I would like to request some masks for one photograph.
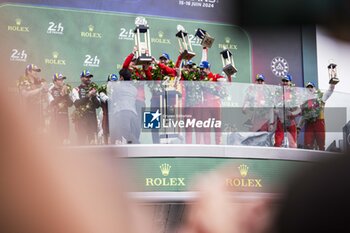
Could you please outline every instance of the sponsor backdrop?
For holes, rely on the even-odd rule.
[[[60,71],[68,77],[68,82],[79,82],[79,75],[82,69],[89,69],[95,76],[95,81],[105,82],[108,74],[118,72],[126,56],[132,51],[134,44],[135,15],[95,12],[91,11],[60,9],[15,5],[3,5],[0,9],[3,25],[1,29],[1,49],[3,58],[1,59],[2,67],[6,67],[12,71],[13,76],[8,78],[13,79],[13,84],[24,71],[25,66],[29,63],[34,63],[42,68],[42,76],[47,78]],[[228,48],[234,53],[236,67],[240,70],[236,77],[235,82],[250,82],[251,76],[251,55],[250,42],[248,36],[241,28],[230,25],[196,21],[176,20],[146,16],[150,30],[152,55],[158,58],[164,52],[168,53],[172,60],[176,61],[179,52],[179,46],[176,36],[178,23],[182,25],[188,32],[196,57],[192,59],[199,64],[202,53],[201,40],[193,35],[198,28],[202,28],[209,32],[215,39],[214,45],[209,49],[209,60],[212,65],[212,72],[221,73],[222,65],[220,53],[223,49]]]
[[[263,73],[266,77],[266,84],[277,84],[281,81],[279,75],[287,72],[292,74],[294,83],[298,86],[303,86],[305,81],[311,80],[317,83],[316,39],[315,27],[296,26],[260,27],[241,28],[236,25],[239,8],[235,1],[203,0],[171,0],[167,1],[151,0],[124,0],[106,1],[84,0],[65,1],[31,0],[27,1],[15,0],[9,2],[32,4],[36,8],[31,8],[27,5],[4,5],[0,8],[3,25],[1,29],[2,36],[1,47],[2,51],[1,64],[14,70],[13,77],[18,77],[26,63],[39,61],[42,65],[42,55],[47,59],[56,58],[69,65],[64,65],[46,70],[47,75],[51,76],[51,70],[63,72],[67,71],[68,81],[79,78],[78,74],[84,65],[92,66],[91,70],[97,68],[98,80],[105,80],[106,73],[115,72],[119,69],[123,59],[131,50],[133,45],[134,18],[141,15],[146,17],[151,27],[153,56],[167,50],[173,60],[176,59],[178,47],[175,36],[177,24],[182,24],[190,34],[197,56],[194,60],[198,62],[200,58],[200,46],[198,46],[198,39],[193,37],[195,28],[201,27],[217,38],[213,47],[209,52],[209,57],[215,72],[220,72],[221,62],[218,53],[225,44],[233,52],[238,70],[236,82],[252,82],[257,73]],[[23,32],[9,31],[8,26],[17,26],[20,20]],[[70,53],[76,53],[75,57],[71,57]],[[77,64],[72,71],[73,62]],[[57,66],[51,63],[51,67]],[[45,54],[39,52],[44,50]],[[153,16],[162,16],[158,18]]]

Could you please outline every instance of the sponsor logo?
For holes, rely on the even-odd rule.
[[[8,25],[8,31],[24,32],[29,32],[29,27],[27,26],[23,26],[22,24],[22,20],[20,18],[16,18],[15,21],[15,25]]]
[[[224,50],[225,49],[233,50],[237,50],[238,48],[237,44],[231,44],[231,39],[230,37],[226,37],[225,36],[224,41],[223,43],[219,43],[218,46],[219,48]]]
[[[14,61],[25,62],[27,61],[27,53],[23,50],[12,49],[11,52],[10,61]]]
[[[120,32],[118,38],[121,40],[134,40],[134,32],[133,32],[134,30],[132,29],[120,28]]]
[[[201,44],[202,40],[202,38],[201,40],[198,36],[197,38],[194,34],[188,34],[188,38],[190,43],[191,43],[192,46],[202,46]]]
[[[163,31],[159,31],[158,33],[158,37],[156,38],[151,38],[151,42],[153,43],[166,44],[171,44],[170,39],[166,38],[164,38],[164,33]]]
[[[63,27],[61,22],[57,23],[57,24],[53,22],[49,22],[49,26],[47,30],[47,34],[63,34],[64,30],[64,27]]]
[[[275,57],[271,62],[271,69],[273,74],[277,77],[281,77],[285,76],[288,72],[289,70],[289,66],[287,60],[282,57]]]
[[[88,31],[82,32],[80,33],[81,37],[88,38],[95,38],[99,39],[102,38],[102,33],[96,32],[93,30],[95,29],[93,25],[89,25],[88,27]]]
[[[171,166],[169,164],[163,163],[165,164],[160,165],[160,169],[163,176],[168,176],[170,172]]]
[[[168,177],[172,166],[166,163],[164,163],[159,166],[161,173],[163,177],[153,178],[145,178],[145,185],[148,186],[161,186],[165,187],[170,186],[186,186],[185,179],[186,178],[172,177]]]
[[[248,174],[249,168],[247,165],[243,164],[241,164],[238,168],[239,172],[241,176],[240,178],[226,178],[226,185],[229,186],[233,187],[250,188],[261,188],[263,187],[261,179],[250,178],[246,178]]]
[[[46,63],[44,64],[57,65],[66,65],[66,61],[62,59],[57,58],[59,57],[59,53],[56,51],[55,50],[52,54],[52,58],[45,58],[44,62]]]
[[[99,67],[100,62],[100,58],[99,60],[98,56],[92,56],[88,54],[86,56],[85,54],[85,59],[83,65],[83,66],[90,67]]]
[[[246,177],[248,173],[249,167],[247,165],[243,164],[241,164],[238,168],[241,176],[244,177]]]

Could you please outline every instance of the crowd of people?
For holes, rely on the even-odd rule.
[[[245,115],[250,113],[250,119],[246,123],[251,131],[256,132],[274,132],[273,142],[273,146],[278,147],[283,147],[298,148],[298,141],[297,136],[301,133],[301,129],[304,128],[304,137],[303,148],[308,149],[312,149],[325,150],[325,134],[326,132],[324,114],[326,100],[331,96],[336,85],[331,83],[325,93],[320,91],[313,82],[309,82],[305,85],[306,89],[296,88],[292,81],[292,76],[288,74],[282,77],[280,86],[276,88],[272,88],[265,86],[265,76],[257,73],[255,85],[249,87],[243,103],[242,111]]]
[[[72,143],[83,144],[99,144],[140,143],[142,110],[146,107],[145,88],[144,81],[152,81],[150,104],[150,109],[157,109],[166,106],[169,113],[174,115],[174,107],[183,107],[182,115],[200,119],[221,119],[221,100],[223,96],[219,85],[209,88],[198,87],[195,81],[206,81],[210,82],[231,81],[231,76],[211,73],[211,65],[208,61],[208,48],[203,47],[201,60],[198,66],[193,60],[184,60],[180,53],[175,63],[170,58],[167,53],[160,54],[159,60],[152,56],[152,62],[137,63],[136,48],[126,57],[119,74],[108,74],[107,83],[99,86],[92,81],[93,75],[89,70],[83,70],[80,74],[81,84],[74,88],[65,82],[66,78],[63,74],[55,73],[50,84],[39,76],[41,69],[32,63],[25,68],[25,75],[18,80],[18,85],[24,107],[29,111],[34,112],[38,131],[56,134],[61,144],[71,144],[70,135],[70,119],[74,124],[77,140]],[[329,90],[324,94],[316,88],[314,83],[310,82],[306,85],[307,93],[306,101],[301,104],[297,102],[298,94],[293,87],[292,76],[288,74],[282,77],[280,88],[272,91],[264,86],[266,77],[262,74],[257,74],[255,84],[248,88],[244,97],[242,110],[243,114],[250,114],[249,125],[249,132],[274,132],[274,141],[273,146],[297,148],[297,136],[301,128],[305,127],[304,148],[325,150],[325,134],[324,111],[325,102],[331,95],[334,89],[334,84],[330,84]],[[195,143],[200,144],[212,144],[210,131],[195,131]],[[164,89],[158,88],[162,81],[173,81],[175,91],[167,93],[166,103],[164,101]],[[222,128],[215,128],[214,144],[223,144]],[[185,131],[185,142],[191,145],[193,135],[192,128],[187,127]],[[156,144],[160,143],[160,129],[152,129],[152,142]],[[107,84],[117,80],[119,84],[112,94],[107,92]],[[112,110],[109,103],[114,101]],[[113,120],[111,116],[109,110],[113,111]],[[111,127],[117,130],[110,133]],[[183,81],[189,81],[185,86]],[[68,110],[74,106],[73,111]],[[102,111],[96,111],[101,107]],[[132,81],[137,81],[132,83],[126,81]]]
[[[40,133],[49,132],[58,136],[60,143],[67,144],[72,143],[69,138],[69,133],[70,118],[74,124],[78,144],[97,144],[99,134],[98,125],[97,109],[102,107],[102,143],[106,144],[125,143],[140,143],[141,117],[141,110],[146,107],[145,98],[145,89],[144,84],[132,85],[122,81],[138,80],[137,81],[153,80],[156,85],[167,79],[171,81],[176,80],[176,88],[180,88],[179,95],[185,95],[185,89],[180,87],[179,82],[185,80],[194,80],[199,81],[203,80],[216,82],[225,77],[218,74],[213,74],[210,70],[210,64],[207,60],[208,54],[208,49],[204,47],[201,63],[197,66],[192,60],[183,60],[180,54],[175,65],[168,54],[164,53],[157,59],[152,56],[152,62],[138,64],[136,54],[137,47],[127,56],[119,73],[119,78],[117,74],[109,74],[107,82],[121,81],[112,97],[119,102],[114,110],[113,121],[109,120],[108,102],[112,94],[107,92],[107,84],[99,86],[92,81],[93,75],[89,70],[83,70],[80,74],[81,85],[73,88],[65,81],[66,77],[60,73],[53,74],[52,84],[40,77],[41,69],[32,63],[25,68],[25,75],[18,80],[18,86],[23,105],[31,112],[37,114],[37,128]],[[150,104],[151,108],[158,108],[164,104],[164,92],[153,86]],[[152,137],[153,143],[160,143],[159,131],[152,129]],[[210,100],[220,107],[220,98],[204,92]],[[167,103],[174,106],[177,97],[168,96]],[[119,129],[116,134],[110,135],[110,124]],[[207,135],[200,140],[199,135],[197,139],[207,143],[211,137]],[[182,97],[183,106],[192,106]],[[69,115],[69,109],[74,106],[73,114]],[[204,106],[203,101],[198,102],[198,107]],[[220,143],[220,134],[215,142]],[[219,114],[217,109],[215,114]]]

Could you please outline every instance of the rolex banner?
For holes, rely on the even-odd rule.
[[[136,186],[134,191],[146,191],[150,192],[157,191],[195,191],[196,178],[202,178],[210,171],[225,166],[229,172],[223,177],[222,182],[230,191],[247,192],[277,193],[282,191],[283,185],[288,177],[299,169],[305,168],[311,163],[283,160],[270,160],[248,159],[209,158],[127,158],[133,166],[132,171],[136,171],[132,175]]]
[[[7,4],[0,6],[0,16],[2,24],[1,31],[1,67],[6,67],[11,75],[5,78],[12,80],[15,87],[15,81],[22,75],[27,64],[33,63],[39,66],[42,70],[41,74],[43,78],[50,79],[54,73],[62,73],[67,76],[67,83],[79,82],[79,75],[82,69],[89,69],[94,75],[94,82],[105,82],[109,73],[117,73],[121,67],[126,56],[132,52],[134,45],[134,38],[135,18],[141,15],[78,10],[38,7],[23,5],[11,5]],[[213,73],[222,73],[222,67],[220,53],[223,49],[228,49],[234,53],[236,66],[239,71],[235,76],[235,82],[249,83],[251,78],[251,45],[247,34],[239,27],[223,24],[217,24],[200,21],[190,21],[149,16],[142,16],[146,18],[149,26],[152,55],[157,58],[164,52],[168,53],[171,59],[175,62],[179,53],[176,36],[178,23],[184,26],[188,32],[194,52],[198,55],[192,59],[199,65],[201,58],[201,39],[195,36],[196,30],[202,28],[210,32],[211,36],[215,37],[215,42],[209,50],[209,59]]]

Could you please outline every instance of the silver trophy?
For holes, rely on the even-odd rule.
[[[329,78],[329,84],[336,84],[340,81],[339,80],[337,77],[337,68],[336,70],[337,65],[333,63],[330,63],[327,68],[328,68]]]
[[[199,37],[201,40],[201,45],[204,47],[211,48],[213,43],[215,39],[216,38],[211,37],[205,30],[198,28],[196,32],[195,36]]]
[[[143,17],[138,17],[135,19],[135,23],[136,27],[134,31],[135,35],[134,37],[135,43],[136,48],[137,46],[136,57],[136,63],[137,65],[150,63],[152,60],[151,52],[150,39],[149,27],[145,18]],[[140,40],[143,39],[142,41]]]
[[[226,49],[221,52],[220,53],[222,59],[223,69],[224,73],[228,76],[234,75],[237,71],[237,70],[235,66],[232,54],[228,49]]]
[[[187,33],[182,25],[177,25],[177,28],[178,32],[176,35],[176,36],[178,39],[180,50],[182,51],[181,56],[182,59],[189,60],[196,55],[195,54],[193,51],[191,43],[188,37],[188,33]]]

